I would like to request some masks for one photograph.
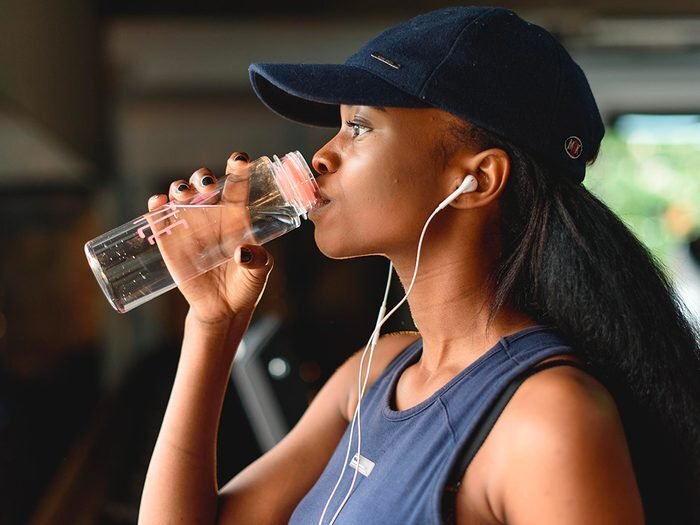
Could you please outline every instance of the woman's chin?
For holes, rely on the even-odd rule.
[[[323,255],[331,259],[339,260],[359,257],[362,255],[355,254],[341,249],[324,246],[317,243],[318,248]]]
[[[348,239],[338,238],[332,239],[326,238],[318,233],[317,229],[314,236],[316,244],[321,253],[325,256],[332,259],[345,259],[361,257],[369,255],[357,247],[353,247],[348,243]]]

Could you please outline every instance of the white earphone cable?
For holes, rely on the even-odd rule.
[[[375,348],[377,337],[374,335],[380,333],[378,329],[386,311],[386,307],[393,271],[393,265],[390,260],[389,269],[385,291],[373,332],[363,352],[360,363],[358,378],[358,392],[360,392],[360,379],[364,361],[368,347]],[[358,426],[358,434],[359,432],[359,421],[357,417],[359,405],[360,405],[358,396],[358,406],[354,413],[351,425],[348,441],[348,445],[343,465],[347,465],[351,448],[355,424],[357,420]],[[327,511],[329,505],[337,490],[345,472],[345,468],[343,468],[333,489],[325,505],[318,524],[321,525]],[[355,471],[353,482],[357,474],[357,469]],[[333,516],[331,523],[333,523],[336,516]]]
[[[383,303],[377,323],[363,352],[358,375],[358,403],[353,417],[346,455],[342,470],[334,488],[327,501],[318,524],[321,525],[331,501],[343,477],[348,460],[352,443],[352,436],[356,420],[358,428],[357,450],[356,455],[357,459],[351,484],[344,498],[330,521],[328,525],[333,525],[350,496],[354,487],[359,467],[361,455],[361,440],[360,425],[361,403],[369,377],[376,341],[383,325],[398,309],[408,298],[414,286],[418,271],[423,241],[428,227],[433,218],[449,203],[446,199],[433,211],[424,224],[419,240],[413,274],[410,284],[403,298],[392,308],[390,312],[382,317],[381,315],[386,303]],[[367,370],[360,389],[360,380],[365,356],[370,349]],[[457,195],[456,191],[449,199]],[[388,294],[388,285],[385,300]]]

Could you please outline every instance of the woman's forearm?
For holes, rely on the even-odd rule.
[[[187,319],[181,354],[174,384],[149,467],[142,496],[139,518],[139,524],[188,523],[215,523],[217,513],[216,440],[219,418],[233,358],[237,347],[250,320],[250,315],[236,317],[231,323],[207,324],[198,321],[190,314]]]

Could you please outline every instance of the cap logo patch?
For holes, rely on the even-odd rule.
[[[575,159],[579,158],[583,151],[583,145],[581,139],[575,136],[571,136],[566,139],[564,146],[567,154],[570,158]]]
[[[372,52],[370,56],[375,59],[395,69],[400,69],[401,65],[375,52]]]

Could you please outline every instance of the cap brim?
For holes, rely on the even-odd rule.
[[[406,93],[375,75],[361,68],[345,65],[323,64],[268,64],[256,63],[249,67],[250,80],[255,93],[268,108],[280,115],[294,121],[317,126],[336,127],[340,126],[339,104],[393,107],[407,107],[418,108],[430,106],[419,99]]]

